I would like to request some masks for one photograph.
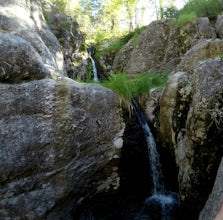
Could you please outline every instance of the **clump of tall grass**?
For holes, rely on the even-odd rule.
[[[139,99],[137,98],[144,96],[142,95],[148,94],[150,89],[156,87],[162,87],[166,82],[168,77],[168,73],[158,74],[154,73],[142,74],[137,74],[133,76],[128,74],[122,73],[119,73],[111,75],[108,80],[104,81],[101,85],[110,89],[117,94],[120,99],[120,103],[129,109],[131,108],[131,101],[134,99]]]

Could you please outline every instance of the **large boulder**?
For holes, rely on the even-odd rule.
[[[26,40],[26,47],[35,57],[37,53],[42,59],[42,64],[52,69],[62,71],[64,70],[64,66],[63,57],[58,40],[55,36],[50,30],[46,23],[42,13],[40,5],[40,1],[28,0],[29,1],[19,0],[12,0],[8,1],[0,0],[0,20],[1,18],[0,27],[1,33],[7,33],[19,37],[23,40],[23,46]],[[20,42],[13,42],[15,48],[8,48],[11,50],[7,53],[14,53],[14,56],[12,57],[12,61],[8,60],[7,61],[8,66],[13,65],[14,59],[16,59],[19,63],[18,59],[25,59],[21,56],[27,56],[29,52],[18,52],[18,47],[14,44],[18,44]],[[1,35],[4,37],[0,42],[4,47],[4,42],[5,36]],[[17,41],[17,39],[12,38],[11,41]],[[1,60],[0,66],[5,63]],[[1,51],[3,55],[5,51]],[[14,58],[15,55],[18,58]],[[32,65],[27,63],[26,65]]]
[[[208,39],[216,37],[215,29],[212,27],[208,18],[204,17],[205,18],[200,18],[182,27],[173,24],[173,22],[170,18],[168,21],[167,19],[159,20],[152,22],[140,36],[133,48],[125,46],[117,55],[113,67],[116,71],[118,67],[125,72],[132,73],[136,73],[154,71],[162,71],[171,70],[175,68],[180,61],[183,54],[202,39]],[[125,62],[121,63],[122,59]]]
[[[178,165],[179,171],[178,176],[180,195],[187,212],[191,210],[196,219],[198,212],[203,206],[212,188],[218,165],[219,165],[223,150],[222,146],[223,128],[222,111],[223,113],[222,90],[221,86],[223,83],[223,62],[221,58],[213,58],[199,62],[190,75],[184,72],[178,72],[171,76],[167,85],[162,94],[160,102],[160,133],[166,146],[169,146],[175,153],[176,162]]]
[[[195,45],[189,50],[188,50],[182,58],[180,63],[179,64],[176,69],[176,71],[185,71],[189,73],[191,73],[196,66],[198,62],[209,58],[220,57],[222,56],[223,46],[223,40],[221,39],[215,38],[217,39],[209,39],[203,40],[199,42]]]
[[[51,76],[49,68],[43,60],[43,59],[33,46],[27,41],[18,36],[12,34],[4,33],[0,35],[0,49],[1,53],[0,60],[0,82],[17,83],[25,81],[28,81],[36,79],[40,79]]]
[[[119,101],[112,92],[101,87],[90,85],[83,85],[65,77],[58,80],[45,79],[14,85],[0,84],[1,97],[0,106],[4,106],[0,111],[0,190],[1,194],[0,207],[0,219],[34,219],[46,217],[48,219],[59,219],[59,215],[69,220],[67,211],[72,209],[85,198],[99,192],[118,188],[119,184],[118,167],[118,161],[122,144],[123,123],[120,116]]]
[[[64,76],[63,58],[57,38],[50,31],[42,15],[39,1],[16,0],[4,1],[0,0],[0,14],[1,18],[0,27],[1,31],[0,40],[0,128],[0,219],[14,220],[23,219],[73,219],[72,212],[83,200],[101,192],[118,189],[119,185],[118,165],[120,153],[122,146],[122,136],[124,128],[118,99],[112,91],[98,86],[78,83]]]

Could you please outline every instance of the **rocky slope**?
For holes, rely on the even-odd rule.
[[[123,142],[122,138],[124,127],[117,97],[110,91],[94,85],[80,84],[66,77],[66,69],[71,71],[76,77],[80,69],[72,69],[69,65],[74,62],[82,39],[71,37],[78,35],[75,31],[75,24],[68,22],[68,32],[60,26],[55,27],[53,23],[48,27],[41,10],[40,2],[32,0],[6,1],[0,0],[0,31],[0,107],[0,219],[72,219],[72,213],[78,204],[97,193],[119,188],[118,163]],[[169,153],[160,156],[173,161],[177,171],[177,181],[184,211],[182,218],[198,219],[199,213],[204,207],[199,219],[208,218],[210,207],[215,207],[209,216],[216,216],[221,206],[222,194],[220,186],[222,177],[222,163],[219,168],[223,153],[222,141],[223,133],[223,97],[222,93],[223,77],[223,42],[222,38],[223,16],[219,16],[214,26],[207,18],[201,18],[183,27],[173,26],[170,20],[153,21],[141,35],[135,45],[130,42],[115,56],[112,69],[132,73],[155,71],[172,70],[167,84],[160,94],[155,92],[145,104],[145,109],[150,120],[154,123],[162,150]],[[52,8],[45,12],[49,17],[55,15],[52,19],[64,20],[68,18],[54,12]],[[60,30],[64,33],[64,41],[59,42],[55,35],[61,36]],[[212,192],[216,173],[217,178]]]
[[[223,50],[222,30],[223,20],[223,16],[218,16],[215,24],[211,23],[208,18],[200,18],[182,27],[171,24],[171,20],[161,20],[152,22],[141,35],[135,45],[130,42],[123,48],[119,52],[116,56],[113,63],[113,71],[121,70],[128,73],[133,74],[156,71],[160,72],[171,70],[168,82],[159,97],[151,97],[144,105],[149,120],[155,125],[158,132],[162,147],[162,152],[168,152],[169,159],[164,157],[167,165],[169,161],[175,160],[175,165],[178,172],[177,176],[179,189],[184,211],[181,217],[197,219],[212,189],[217,171],[219,165],[223,154],[222,140],[223,134],[223,100],[222,96],[223,74],[223,62],[222,58]],[[208,211],[212,206],[217,205],[211,216],[216,215],[222,201],[222,193],[212,193],[212,194],[200,217],[208,216]],[[216,189],[219,184],[219,180],[223,177],[218,177],[214,192],[221,192],[221,189]]]
[[[129,42],[126,46],[122,48],[116,56],[114,60],[113,67],[114,72],[119,69],[129,73],[138,73],[156,71],[170,70],[174,68],[180,61],[182,56],[186,52],[199,41],[202,39],[209,39],[216,38],[216,34],[215,30],[211,25],[208,18],[199,18],[199,19],[185,26],[181,27],[172,24],[173,20],[157,20],[151,23],[142,33],[134,46]]]
[[[45,2],[42,6],[43,13],[47,23],[49,27],[52,32],[57,38],[61,46],[61,48],[64,58],[64,62],[65,68],[69,77],[73,79],[77,79],[78,78],[82,80],[86,78],[86,74],[88,62],[87,60],[88,56],[86,55],[86,51],[83,50],[85,42],[85,34],[80,31],[78,23],[71,18],[71,16],[66,15],[60,11],[57,7],[51,4]]]
[[[72,219],[72,210],[86,198],[100,192],[119,187],[119,177],[117,171],[118,161],[122,144],[122,135],[124,127],[117,97],[109,90],[94,85],[80,84],[66,77],[64,70],[63,54],[57,39],[47,26],[42,13],[39,1],[29,0],[14,0],[6,1],[0,0],[0,15],[1,19],[0,28],[0,89],[1,93],[0,104],[0,219]]]

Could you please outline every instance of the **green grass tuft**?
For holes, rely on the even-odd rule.
[[[131,100],[140,98],[141,97],[146,94],[148,94],[150,89],[156,87],[161,88],[166,82],[168,77],[168,73],[159,74],[155,73],[141,74],[137,74],[133,76],[123,73],[118,73],[109,77],[109,79],[103,82],[101,85],[112,90],[114,92],[119,96],[121,104],[123,104],[129,108],[131,101]]]

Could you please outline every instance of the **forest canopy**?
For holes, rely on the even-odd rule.
[[[125,34],[150,23],[153,20],[165,18],[176,18],[178,22],[183,24],[199,17],[205,16],[212,18],[222,12],[222,0],[43,0],[43,2],[52,3],[65,13],[69,15],[77,21],[80,27],[81,31],[85,33],[87,37],[87,40],[94,42],[102,42],[119,37]]]
[[[82,31],[87,34],[88,39],[95,41],[99,40],[105,40],[109,39],[113,37],[117,37],[142,26],[149,24],[153,20],[165,17],[170,17],[175,15],[178,7],[182,6],[186,0],[176,1],[178,0],[43,0],[44,2],[51,3],[58,6],[62,11],[76,19]]]

